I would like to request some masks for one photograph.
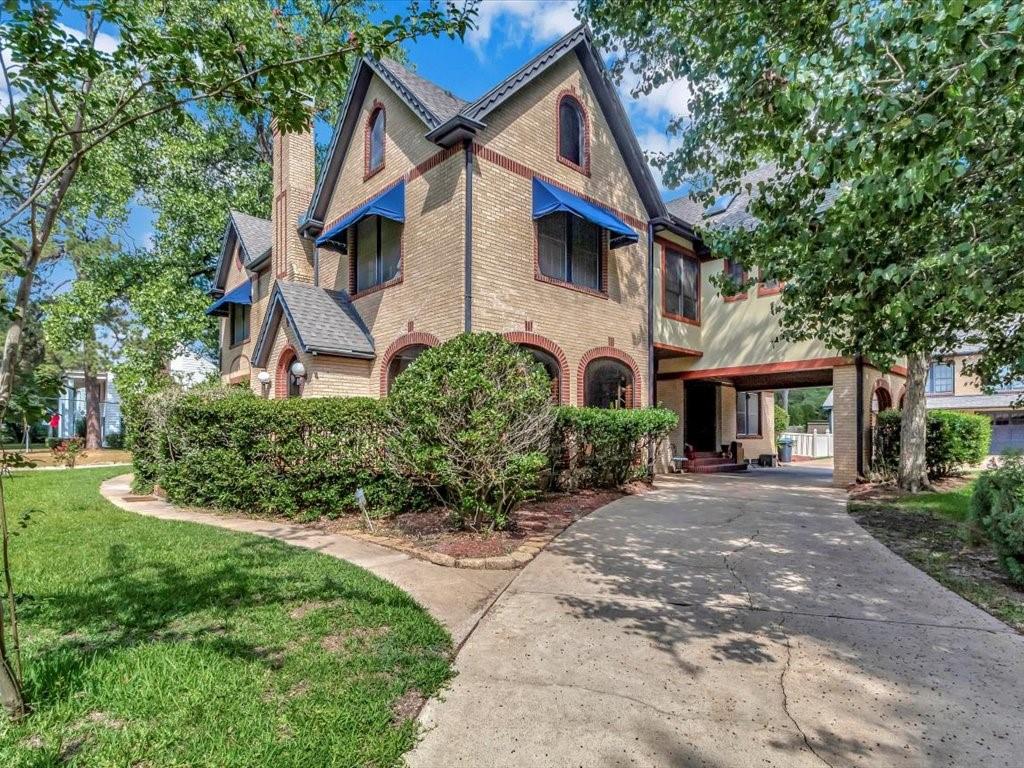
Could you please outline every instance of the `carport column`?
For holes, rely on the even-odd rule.
[[[857,376],[857,368],[852,364],[833,368],[833,428],[834,456],[833,485],[837,487],[845,487],[857,481],[857,412],[856,408]]]

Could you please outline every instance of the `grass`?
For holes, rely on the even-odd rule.
[[[970,502],[974,484],[973,480],[952,489],[915,495],[850,501],[849,512],[881,542],[948,588],[1019,631],[1024,633],[1024,592],[1008,582],[991,549],[970,523]]]
[[[98,494],[98,483],[123,471],[109,468],[57,473],[23,473],[7,481],[9,511],[20,525],[12,545],[26,675],[26,695],[34,710],[20,724],[0,723],[0,766],[15,768],[57,765],[171,768],[177,766],[396,766],[415,739],[415,703],[436,693],[450,675],[450,638],[446,632],[401,590],[346,562],[261,538],[197,525],[144,518],[114,508]]]

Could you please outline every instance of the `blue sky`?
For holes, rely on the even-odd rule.
[[[430,38],[409,43],[405,47],[410,66],[422,75],[466,99],[472,99],[482,94],[533,56],[579,23],[574,14],[576,0],[483,0],[480,4],[476,28],[467,34],[465,41]],[[687,99],[685,83],[670,83],[639,99],[633,98],[629,92],[632,82],[620,84],[620,93],[642,148],[652,152],[662,152],[673,148],[678,140],[666,137],[665,128],[671,118],[684,112]],[[130,244],[140,246],[146,244],[152,229],[152,213],[139,205],[131,211],[125,235]],[[405,0],[384,0],[382,13],[389,16],[406,9]],[[81,19],[65,16],[62,20],[70,31],[82,28]],[[117,43],[116,37],[106,34],[99,39],[100,45],[112,49]],[[329,141],[329,129],[317,130],[318,140]],[[668,199],[680,194],[662,189]],[[660,185],[660,172],[652,169]]]

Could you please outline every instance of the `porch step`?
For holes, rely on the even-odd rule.
[[[731,460],[725,463],[687,467],[687,472],[694,473],[703,474],[743,472],[748,469],[747,463],[732,463]]]
[[[714,458],[721,458],[722,456],[721,451],[698,451],[694,452],[695,459]]]
[[[732,464],[736,463],[733,459],[725,457],[697,457],[688,462],[688,466],[714,466],[728,464]]]

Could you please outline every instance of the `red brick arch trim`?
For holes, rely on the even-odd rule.
[[[876,380],[873,390],[873,397],[877,397],[879,405],[879,411],[890,409],[894,406],[892,392],[888,381],[882,378]]]
[[[591,148],[590,150],[591,138],[590,117],[579,93],[573,87],[560,92],[556,102],[555,122],[556,158],[558,162],[579,172],[588,177],[591,175],[590,162]],[[562,155],[560,142],[561,132],[561,107],[563,102],[569,100],[578,110],[581,116],[583,133],[581,150],[582,164],[578,165]]]
[[[288,370],[291,365],[298,357],[296,352],[292,346],[288,345],[282,350],[278,359],[275,378],[275,388],[274,397],[277,399],[286,399],[288,395]]]
[[[907,387],[908,386],[904,385],[901,390],[899,398],[897,402],[898,406],[897,407],[901,410],[903,409],[907,392]]]
[[[387,119],[385,105],[380,100],[374,100],[364,127],[364,182],[384,169],[386,163],[387,129]],[[381,164],[375,168],[371,167],[371,156],[372,128],[379,113],[383,114],[384,120],[384,144]]]
[[[380,397],[386,396],[388,389],[388,372],[392,359],[402,350],[410,346],[421,345],[431,347],[437,347],[440,343],[439,339],[432,334],[418,331],[404,334],[393,341],[382,356],[380,370]]]
[[[592,349],[584,354],[579,363],[577,379],[577,404],[581,406],[585,405],[585,377],[587,368],[591,362],[601,358],[610,358],[620,361],[630,368],[634,377],[632,391],[632,407],[642,407],[642,379],[639,367],[633,359],[626,353],[616,348],[608,346],[603,346]]]
[[[555,358],[559,367],[559,404],[569,404],[569,369],[567,359],[564,353],[558,345],[546,337],[532,332],[520,331],[511,331],[504,334],[505,338],[512,343],[519,345],[532,347],[543,350]]]

